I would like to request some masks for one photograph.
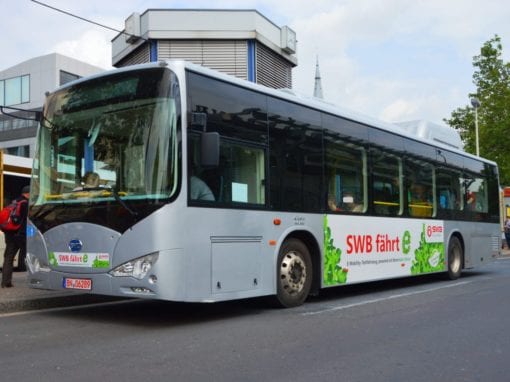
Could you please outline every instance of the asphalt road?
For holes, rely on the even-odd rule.
[[[298,308],[286,310],[270,309],[262,299],[206,305],[143,301],[125,301],[91,306],[13,313],[0,315],[0,373],[2,380],[19,381],[140,381],[399,381],[510,381],[510,259],[502,259],[483,268],[467,272],[458,281],[446,281],[437,276],[397,280],[330,289]]]

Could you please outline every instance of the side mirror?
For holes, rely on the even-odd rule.
[[[10,117],[17,119],[26,120],[30,120],[38,122],[41,122],[42,118],[42,112],[40,111],[36,111],[23,109],[9,106],[4,106],[0,105],[0,114],[4,114]],[[21,112],[23,113],[13,114],[10,111],[11,110],[15,112]],[[28,114],[30,116],[25,116]],[[9,111],[6,111],[6,109],[9,110]]]
[[[215,132],[205,132],[201,134],[201,167],[216,167],[219,165],[220,141],[220,137],[219,133]]]

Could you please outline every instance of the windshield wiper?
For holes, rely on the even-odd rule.
[[[136,222],[138,214],[138,213],[129,207],[126,202],[121,199],[117,190],[116,190],[111,186],[106,185],[108,186],[103,187],[103,189],[105,188],[109,190],[113,195],[116,201],[125,209],[129,212]],[[95,187],[95,189],[101,189],[101,187]]]

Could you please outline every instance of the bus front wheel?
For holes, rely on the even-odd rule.
[[[451,280],[456,280],[461,276],[463,259],[463,249],[460,241],[457,237],[453,236],[449,241],[448,250],[448,278]]]
[[[277,268],[277,293],[276,298],[278,305],[287,308],[298,306],[302,304],[307,298],[311,288],[313,272],[312,267],[312,263],[309,250],[303,242],[297,239],[288,239],[283,244],[278,255]]]

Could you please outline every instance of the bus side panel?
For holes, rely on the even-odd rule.
[[[323,237],[322,224],[322,215],[284,212],[275,212],[232,209],[196,208],[190,207],[183,218],[182,236],[185,243],[185,255],[188,262],[187,272],[187,283],[188,299],[196,301],[218,301],[276,294],[276,263],[279,249],[285,239],[299,231],[308,231],[320,245]],[[319,253],[310,254],[317,257],[317,264],[320,264]],[[274,219],[280,219],[280,224],[273,224]]]
[[[500,244],[499,233],[499,225],[492,223],[479,223],[425,219],[414,219],[371,217],[358,217],[342,215],[324,215],[324,244],[323,287],[331,286],[440,272],[447,270],[449,240],[454,234],[459,236],[464,247],[465,268],[470,268],[485,264],[498,257]]]
[[[455,234],[459,236],[464,248],[464,268],[474,268],[486,264],[498,257],[500,248],[501,242],[499,225],[494,223],[479,223],[456,221],[445,221],[445,238],[448,238]],[[444,245],[448,245],[447,241]]]
[[[188,299],[192,301],[217,301],[250,297],[271,294],[273,289],[272,270],[273,248],[268,248],[267,239],[268,234],[266,228],[270,222],[267,212],[247,211],[228,209],[189,207],[183,215],[181,232],[187,264],[187,285]]]
[[[373,217],[359,217],[344,215],[324,215],[324,263],[323,286],[331,286],[369,281],[446,271],[446,246],[444,238],[444,222],[440,220]]]

